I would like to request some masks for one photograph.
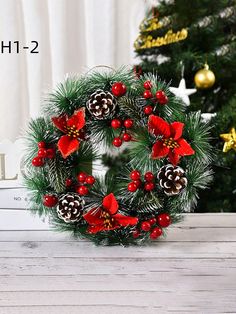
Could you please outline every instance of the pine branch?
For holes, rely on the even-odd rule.
[[[214,160],[215,156],[213,149],[210,143],[211,137],[210,131],[211,131],[212,126],[208,123],[203,123],[201,119],[201,115],[200,111],[195,113],[190,113],[190,114],[183,117],[183,121],[185,124],[184,133],[184,137],[188,139],[189,139],[190,142],[193,149],[195,150],[194,159],[201,163],[210,164]],[[192,156],[191,159],[193,159]]]
[[[65,184],[66,178],[70,177],[71,175],[71,169],[68,167],[64,167],[63,162],[60,157],[56,156],[54,159],[50,159],[48,162],[48,175],[50,182],[50,184],[52,187],[56,192],[57,193],[61,193],[63,192],[65,188]]]

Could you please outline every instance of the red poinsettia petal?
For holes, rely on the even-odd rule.
[[[105,197],[104,196],[103,203],[103,208],[107,210],[109,214],[113,215],[117,212],[118,208],[118,206],[119,206],[117,201],[113,193],[110,193],[110,194]]]
[[[85,114],[84,109],[81,109],[77,111],[68,119],[67,124],[68,126],[73,127],[73,126],[78,130],[82,129],[85,125]]]
[[[61,137],[58,142],[58,148],[61,153],[64,159],[65,158],[66,158],[71,154],[76,151],[79,147],[79,143],[78,139],[74,139],[66,135],[65,135]]]
[[[114,216],[113,217],[120,226],[136,225],[138,222],[138,218],[135,217],[125,216],[121,214],[117,214]]]
[[[93,234],[97,234],[95,233],[105,230],[107,229],[105,229],[103,224],[98,224],[100,225],[92,225],[87,228],[87,232]]]
[[[167,156],[170,150],[168,147],[164,146],[162,141],[158,141],[153,145],[152,150],[152,156],[151,154],[152,159],[157,159],[162,158]]]
[[[170,151],[168,157],[171,164],[175,166],[179,163],[179,158],[180,158],[178,154],[177,155],[174,151]]]
[[[177,142],[179,145],[180,146],[176,148],[175,147],[174,152],[177,154],[181,156],[193,155],[195,152],[190,145],[191,144],[188,144],[186,140],[182,138],[180,138]]]
[[[171,135],[174,140],[178,140],[182,135],[183,131],[184,123],[178,122],[173,122],[171,125]]]
[[[163,135],[164,138],[169,138],[171,134],[170,125],[165,121],[161,118],[157,116],[153,115],[150,115],[148,123],[148,129],[150,133],[152,133],[157,136],[159,135]]]
[[[91,225],[95,225],[103,223],[104,219],[100,218],[101,216],[101,209],[99,208],[93,208],[95,209],[91,209],[90,211],[83,215],[83,217],[87,222],[87,223]]]
[[[56,117],[52,117],[52,121],[55,126],[64,133],[66,133],[67,119],[68,118],[67,115],[61,115],[63,116]]]

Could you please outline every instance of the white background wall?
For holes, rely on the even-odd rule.
[[[43,98],[55,85],[63,79],[66,73],[80,73],[96,65],[109,65],[115,67],[125,64],[132,64],[134,60],[133,43],[138,33],[138,25],[143,18],[146,4],[145,0],[0,0],[0,41],[4,41],[4,45],[12,40],[12,54],[6,48],[2,54],[0,48],[0,141],[6,138],[14,141],[20,134],[30,116],[34,117],[38,115]],[[23,46],[31,46],[32,40],[39,41],[38,54],[32,54],[27,50],[22,49]],[[20,52],[16,54],[14,41],[20,41]]]

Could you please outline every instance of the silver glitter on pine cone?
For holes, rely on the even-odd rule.
[[[157,178],[158,176],[160,186],[161,186],[164,191],[165,194],[169,196],[178,195],[187,185],[187,179],[185,175],[185,172],[181,167],[177,166],[173,166],[172,164],[168,164],[168,165],[163,166],[158,173]]]
[[[116,99],[110,92],[99,89],[91,95],[89,100],[87,101],[86,106],[91,115],[96,119],[100,120],[110,118],[112,117],[115,111],[117,105],[117,101]]]
[[[75,222],[81,220],[83,216],[83,211],[85,203],[85,202],[78,194],[74,193],[66,193],[68,194],[63,194],[59,199],[57,207],[57,213],[59,218],[63,220],[67,223]]]

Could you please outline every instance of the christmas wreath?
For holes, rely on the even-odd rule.
[[[72,232],[75,237],[86,238],[100,244],[122,244],[139,243],[156,239],[165,233],[165,228],[181,219],[182,213],[196,205],[198,189],[206,188],[211,180],[212,173],[209,167],[212,159],[212,149],[209,143],[209,125],[201,122],[200,112],[186,114],[184,105],[169,92],[168,85],[152,73],[138,78],[129,70],[123,68],[116,71],[103,72],[95,70],[84,76],[68,78],[49,96],[43,108],[43,116],[31,121],[27,133],[27,152],[25,160],[25,183],[30,192],[30,208],[41,215],[49,215],[51,224],[58,230]],[[101,146],[105,147],[108,153],[119,151],[121,155],[125,146],[128,160],[117,174],[108,173],[104,176],[94,176],[92,172],[92,164],[99,156]]]

